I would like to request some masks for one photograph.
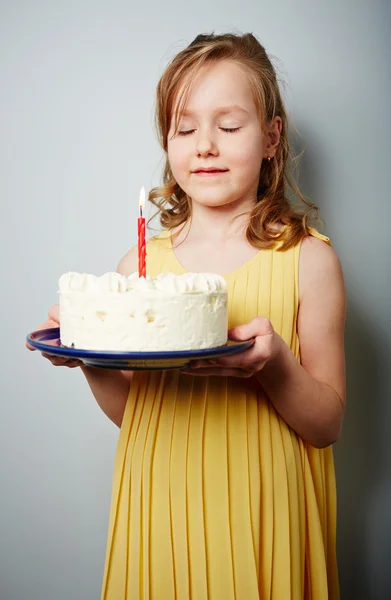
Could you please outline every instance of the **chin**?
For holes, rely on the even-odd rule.
[[[225,206],[231,204],[237,200],[237,196],[230,194],[224,194],[213,192],[206,194],[198,194],[190,195],[193,202],[202,206],[209,207],[218,207]]]

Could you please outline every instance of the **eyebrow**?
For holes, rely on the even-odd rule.
[[[221,115],[224,115],[233,112],[241,112],[247,115],[249,114],[247,110],[246,110],[242,107],[238,105],[231,105],[229,106],[225,106],[219,107],[215,109],[214,113]],[[194,112],[187,109],[185,109],[182,114],[183,117],[192,116],[194,115]]]

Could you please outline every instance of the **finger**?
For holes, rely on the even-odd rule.
[[[55,366],[65,366],[71,368],[80,367],[78,366],[84,365],[82,361],[78,359],[70,359],[63,357],[54,357],[52,354],[51,358],[50,358]]]
[[[59,322],[59,305],[57,304],[55,305],[54,305],[50,308],[48,316],[49,316],[49,319],[55,321],[57,324],[58,326]]]
[[[52,307],[49,312],[49,319],[37,327],[36,327],[34,331],[40,331],[46,329],[57,328],[59,325],[59,321],[54,318],[51,318],[50,315],[53,309],[53,316],[56,317],[56,313],[55,309],[57,305],[53,307]],[[34,349],[26,340],[25,344],[26,348],[31,351],[35,351],[35,347]]]
[[[63,360],[62,360],[57,357],[56,357],[42,353],[42,356],[46,359],[50,361],[54,366],[60,366],[62,363],[63,365]]]
[[[69,359],[60,356],[56,356],[42,352],[42,356],[47,359],[55,366],[61,366],[66,364],[69,360]]]
[[[270,321],[264,317],[256,317],[246,324],[234,327],[229,330],[228,335],[229,339],[236,341],[246,341],[251,339],[257,336],[265,335],[269,335],[273,333],[273,328]]]
[[[78,360],[70,360],[63,366],[66,366],[70,368],[74,368],[79,367],[83,364],[83,362]]]
[[[223,357],[218,361],[217,366],[224,368],[239,368],[245,370],[251,370],[254,363],[259,362],[260,358],[259,353],[257,353],[253,347],[242,353],[235,355]]]
[[[54,321],[48,320],[37,327],[36,326],[35,331],[40,331],[44,329],[55,328],[53,327],[58,327],[58,323]],[[25,345],[25,346],[28,350],[32,351],[35,351],[35,347],[34,349],[26,340]]]
[[[52,319],[49,319],[43,323],[37,327],[36,326],[35,331],[40,331],[44,329],[56,328],[59,324],[58,322]]]
[[[193,369],[189,368],[187,369],[182,369],[181,372],[185,374],[196,376],[206,376],[233,377],[248,378],[252,376],[253,372],[245,371],[240,369],[210,368],[199,368]]]
[[[240,353],[234,354],[229,356],[221,357],[213,361],[213,364],[223,368],[238,368],[253,372],[262,368],[262,363],[266,360],[270,352],[269,345],[269,338],[257,337],[254,344],[248,349]],[[211,362],[206,360],[202,361],[195,361],[195,364],[191,363],[191,367],[196,369],[198,368],[211,367]]]
[[[203,359],[198,360],[194,360],[190,362],[190,367],[193,368],[199,368],[210,367],[215,366],[219,364],[217,359]]]

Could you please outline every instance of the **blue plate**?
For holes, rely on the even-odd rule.
[[[37,350],[52,355],[81,360],[85,365],[102,368],[126,370],[155,370],[180,369],[188,366],[191,360],[221,357],[244,351],[253,345],[254,339],[243,342],[236,342],[229,340],[226,345],[215,348],[199,350],[160,352],[127,352],[93,351],[70,348],[61,345],[60,328],[51,328],[33,332],[27,336],[27,342]]]

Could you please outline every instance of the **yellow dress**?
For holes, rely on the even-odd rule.
[[[249,379],[191,376],[175,371],[135,372],[120,432],[116,456],[102,600],[304,600],[335,600],[339,598],[335,546],[336,524],[336,492],[332,448],[316,449],[303,441],[278,414],[268,399]],[[242,266],[226,276],[229,298],[229,326],[244,324],[259,314],[268,318],[299,360],[299,342],[296,331],[298,307],[298,263],[300,249],[300,245],[287,251],[263,250]],[[172,250],[170,237],[166,234],[150,241],[147,247],[148,272],[152,277],[163,271],[185,273]],[[329,240],[313,230],[313,235]]]

